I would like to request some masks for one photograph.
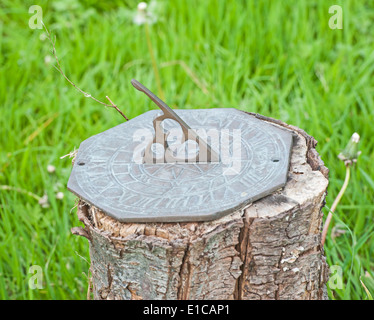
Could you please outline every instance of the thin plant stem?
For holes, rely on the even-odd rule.
[[[106,96],[107,100],[111,103],[111,107],[115,108],[126,120],[127,121],[129,120],[125,115],[112,101],[108,96]]]
[[[41,199],[39,196],[27,190],[26,190],[19,188],[6,185],[0,185],[0,190],[5,190],[14,191],[20,193],[25,194],[33,198],[38,201],[42,200]]]
[[[107,104],[97,99],[88,93],[79,88],[74,82],[69,79],[63,71],[58,58],[57,56],[57,52],[55,46],[55,41],[53,41],[50,33],[44,23],[42,21],[42,24],[46,32],[47,36],[48,39],[52,46],[52,53],[56,61],[57,65],[58,66],[54,66],[56,70],[60,72],[60,73],[69,83],[86,97],[90,98],[95,101],[107,107],[111,107],[117,110],[126,120],[127,121],[129,120],[117,106],[112,103],[110,99],[106,97],[111,103],[112,104]]]
[[[349,183],[350,175],[350,167],[348,164],[346,167],[346,174],[344,182],[341,189],[336,197],[330,210],[326,220],[324,226],[322,233],[322,236],[321,245],[324,246],[329,226],[330,223],[334,212],[335,212],[336,208],[344,194],[346,190]]]
[[[147,44],[151,59],[152,65],[154,71],[158,93],[161,99],[164,100],[165,100],[165,96],[161,86],[159,71],[155,57],[153,49],[150,35],[150,31],[148,23],[145,23],[145,31]]]
[[[170,61],[160,64],[160,67],[163,68],[168,66],[179,65],[184,69],[187,74],[192,80],[203,92],[203,93],[207,95],[210,94],[206,86],[192,70],[193,69],[189,68],[187,64],[182,60],[177,60],[173,61]]]

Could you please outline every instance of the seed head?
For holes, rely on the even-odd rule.
[[[360,138],[359,134],[355,132],[352,136],[344,150],[338,155],[338,158],[344,162],[346,166],[349,166],[357,162],[357,160],[358,156],[362,153],[358,149],[358,144],[360,140]]]

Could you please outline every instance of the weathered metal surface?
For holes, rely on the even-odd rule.
[[[155,134],[153,140],[145,147],[144,163],[167,163],[190,162],[215,162],[219,161],[219,157],[218,153],[211,149],[211,147],[192,130],[186,122],[182,119],[164,102],[143,85],[133,78],[131,84],[138,90],[146,94],[164,113],[153,120],[153,125]],[[162,121],[166,119],[170,119],[175,121],[179,124],[183,134],[181,136],[180,143],[183,143],[189,140],[195,141],[198,146],[198,151],[189,158],[185,152],[182,153],[181,157],[175,156],[169,149],[167,140],[169,133],[164,131],[162,127]],[[151,149],[151,146],[156,143],[161,143],[164,149],[164,154],[160,159],[156,159],[154,154]]]
[[[155,117],[161,115],[161,111],[149,111],[129,121],[90,138],[81,143],[68,184],[68,189],[84,200],[100,209],[110,216],[122,222],[166,222],[205,221],[218,218],[236,209],[265,196],[282,187],[286,182],[293,135],[288,131],[264,122],[235,109],[205,109],[203,110],[176,110],[176,113],[194,129],[215,130],[221,134],[217,142],[213,138],[209,145],[215,150],[220,150],[221,161],[217,163],[173,163],[150,164],[139,162],[140,146],[145,147],[152,136],[153,127],[152,122]],[[147,130],[151,133],[146,140],[143,130]],[[240,153],[236,147],[239,139]],[[228,152],[229,157],[222,157]]]

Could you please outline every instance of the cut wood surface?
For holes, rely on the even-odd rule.
[[[316,141],[302,130],[273,119],[251,114],[262,120],[287,129],[294,133],[294,142],[287,184],[284,188],[239,210],[213,221],[188,223],[121,223],[106,215],[96,208],[87,204],[80,200],[78,207],[78,216],[86,228],[74,227],[71,232],[89,239],[93,290],[94,299],[271,299],[327,299],[326,284],[328,277],[328,268],[321,245],[322,209],[325,199],[328,182],[328,172],[315,149]]]

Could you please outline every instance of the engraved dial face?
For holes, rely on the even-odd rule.
[[[87,139],[81,144],[67,188],[89,203],[97,207],[113,218],[123,222],[168,222],[203,221],[215,219],[269,194],[284,185],[287,177],[292,139],[290,132],[259,120],[254,117],[236,109],[206,109],[204,110],[176,110],[179,116],[220,154],[221,160],[215,163],[166,163],[144,164],[139,159],[146,144],[153,135],[152,119],[162,114],[158,111],[150,111],[127,122]],[[173,124],[169,124],[172,130]]]

